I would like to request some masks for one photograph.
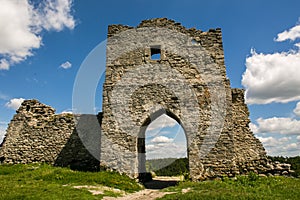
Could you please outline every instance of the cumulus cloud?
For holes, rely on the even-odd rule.
[[[63,63],[59,66],[64,69],[68,69],[72,67],[72,64],[68,61],[67,61]]]
[[[244,74],[243,73],[242,83],[246,90],[246,99],[247,103],[252,104],[266,104],[274,102],[280,102],[284,103],[292,101],[300,100],[300,78],[300,72],[299,68],[300,64],[300,52],[286,52],[270,54],[257,53],[253,50],[251,56],[246,59],[246,70]]]
[[[284,148],[288,151],[298,151],[298,149],[300,153],[300,149],[298,144],[296,143],[291,143],[289,144]]]
[[[14,98],[12,99],[4,105],[8,108],[10,108],[16,110],[20,107],[22,103],[25,99],[21,98]]]
[[[285,156],[295,156],[299,155],[300,149],[300,143],[297,143],[293,142],[293,138],[291,137],[284,137],[280,138],[274,137],[258,137],[258,138],[263,144],[266,150],[268,155],[276,156],[280,155]]]
[[[300,72],[299,68],[300,64],[300,49],[296,50],[292,50],[285,52],[277,52],[270,54],[258,53],[252,49],[251,54],[246,60],[246,70],[243,75],[242,82],[243,85],[246,89],[246,101],[250,104],[266,104],[274,102],[279,102],[284,103],[292,101],[300,100]],[[297,26],[278,34],[276,41],[294,40],[300,37],[300,27],[298,24]]]
[[[5,133],[5,130],[0,129],[0,145],[3,141],[5,136],[6,131]]]
[[[293,111],[296,115],[300,117],[300,103],[299,101],[296,105],[296,107]]]
[[[60,113],[63,114],[73,114],[73,110],[71,109],[67,109],[65,110],[64,110]]]
[[[255,134],[262,133],[276,133],[281,134],[296,135],[300,135],[300,120],[298,120],[290,118],[282,118],[275,117],[271,118],[266,118],[268,119],[258,118],[256,121],[258,125],[252,124],[250,127]]]
[[[176,125],[178,123],[175,120],[168,116],[164,114],[162,115],[156,119],[151,123],[149,125],[147,128],[147,131],[151,131],[157,129],[161,129],[167,127],[172,127]]]
[[[300,141],[300,134],[298,137],[297,135],[297,140]]]
[[[151,140],[151,142],[156,143],[169,143],[173,141],[173,140],[174,139],[163,136],[157,136],[159,137],[155,137],[155,138]]]
[[[173,158],[186,157],[187,155],[187,149],[185,144],[170,142],[172,143],[168,143],[150,144],[146,145],[146,147],[147,159],[160,158]]]
[[[48,0],[39,5],[39,9],[37,10],[36,11],[35,16],[36,14],[35,22],[41,27],[42,27],[47,30],[61,31],[62,30],[66,27],[70,29],[74,29],[75,25],[75,21],[71,13],[73,1],[71,0]]]
[[[278,34],[276,39],[274,40],[280,42],[288,40],[292,40],[293,41],[298,38],[300,38],[300,24],[298,25],[297,25],[293,27],[288,30],[286,30]]]
[[[271,147],[275,147],[279,145],[279,141],[277,140],[273,137],[258,137],[259,140],[263,143],[265,148]]]
[[[10,66],[10,65],[6,59],[1,59],[0,62],[0,70],[8,70]]]
[[[1,144],[4,138],[6,133],[7,123],[8,122],[1,122],[0,120],[0,144]]]
[[[71,14],[72,0],[50,0],[42,1],[42,3],[37,4],[33,4],[32,1],[26,0],[0,0],[0,70],[8,70],[10,66],[24,61],[28,57],[33,55],[33,50],[41,47],[42,41],[41,31],[45,30],[60,31],[65,28],[73,29],[75,26],[75,20]]]

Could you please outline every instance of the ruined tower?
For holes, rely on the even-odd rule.
[[[187,140],[187,148],[191,178],[196,181],[210,177],[226,175],[232,176],[247,171],[247,166],[258,165],[266,160],[266,153],[261,143],[253,134],[249,128],[249,113],[244,100],[244,90],[230,88],[230,82],[226,75],[221,29],[210,29],[207,33],[193,28],[187,29],[175,21],[164,18],[158,19],[144,20],[136,27],[132,27],[120,25],[112,25],[108,27],[106,77],[103,92],[103,108],[102,137],[109,143],[101,147],[101,155],[102,163],[131,175],[136,176],[144,171],[145,153],[145,131],[148,125],[160,115],[165,114],[176,120],[184,128]],[[154,54],[159,54],[154,59]]]

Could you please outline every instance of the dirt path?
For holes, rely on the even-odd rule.
[[[147,182],[145,185],[146,189],[140,191],[135,193],[124,195],[126,196],[118,197],[119,198],[113,197],[104,197],[103,200],[141,200],[139,199],[146,200],[154,200],[158,198],[165,196],[163,195],[174,193],[172,192],[162,192],[160,189],[175,185],[181,179],[178,177],[156,177],[152,179],[154,180],[153,181]]]
[[[145,189],[138,192],[126,195],[122,197],[104,197],[103,200],[142,200],[154,200],[158,198],[162,197],[167,194],[171,194],[173,192],[162,192],[159,190],[149,189]]]

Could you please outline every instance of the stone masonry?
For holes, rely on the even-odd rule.
[[[224,176],[233,176],[241,174],[246,174],[251,171],[261,174],[271,173],[276,174],[285,174],[289,172],[289,165],[277,163],[273,165],[267,158],[265,149],[249,128],[249,112],[244,100],[244,93],[243,89],[230,89],[230,82],[226,75],[221,29],[210,29],[207,33],[193,28],[187,29],[177,22],[163,18],[142,21],[136,28],[122,25],[112,25],[108,27],[106,70],[105,82],[103,88],[103,112],[97,116],[85,115],[55,114],[54,109],[35,100],[24,101],[9,125],[5,140],[0,149],[0,162],[5,163],[22,163],[45,162],[60,166],[70,166],[76,169],[97,170],[102,167],[112,169],[128,175],[134,179],[145,174],[145,134],[147,126],[154,120],[163,114],[167,115],[176,120],[185,130],[190,173],[191,180],[202,180]]]
[[[0,148],[0,161],[7,164],[23,163],[46,162],[58,166],[68,166],[74,169],[90,170],[95,171],[99,169],[99,161],[90,154],[84,146],[81,141],[76,130],[74,118],[73,114],[55,114],[55,110],[51,107],[43,104],[35,100],[25,100],[17,111],[17,113],[10,122],[5,139]],[[88,115],[81,116],[81,118],[89,118]]]

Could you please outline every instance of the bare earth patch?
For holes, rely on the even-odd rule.
[[[79,189],[85,188],[86,189],[94,195],[104,194],[105,191],[109,191],[122,195],[126,194],[125,193],[124,191],[118,189],[112,188],[105,186],[95,186],[87,185],[83,185],[81,186],[73,186],[74,188]]]
[[[146,189],[145,189],[135,193],[124,195],[126,196],[118,197],[104,197],[103,200],[115,200],[113,199],[120,200],[141,200],[139,199],[148,200],[154,200],[158,198],[162,197],[165,195],[175,193],[173,192],[161,192],[163,191],[159,190],[161,188],[164,188],[170,186],[179,181],[180,181],[180,177],[166,177],[158,176],[152,179],[154,180],[145,184],[147,188],[147,184],[149,187],[150,188],[160,188],[158,189]]]
[[[139,199],[148,200],[154,200],[158,198],[165,196],[163,195],[174,193],[172,192],[162,192],[158,190],[148,189],[144,189],[144,190],[121,197],[104,197],[103,200],[115,200],[113,199],[120,200],[141,200]]]
[[[106,196],[102,199],[105,200],[137,200],[141,199],[146,200],[154,200],[158,198],[162,197],[167,194],[171,194],[175,192],[163,192],[158,189],[163,188],[170,186],[179,181],[180,181],[180,177],[163,177],[159,176],[154,178],[152,178],[154,179],[146,184],[145,184],[147,188],[147,184],[151,189],[146,189],[134,193],[128,194],[121,190],[104,186],[97,186],[87,185],[73,186],[74,188],[79,189],[86,189],[94,195],[98,195],[106,193],[104,192],[106,191],[110,191],[117,194],[121,195],[121,197],[110,197]]]

